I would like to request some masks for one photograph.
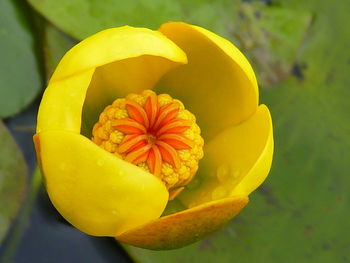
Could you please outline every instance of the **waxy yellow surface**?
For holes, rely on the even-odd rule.
[[[210,202],[204,204],[187,210],[167,216],[162,217],[159,219],[130,231],[124,233],[116,238],[121,241],[136,246],[156,250],[174,249],[180,247],[190,244],[199,240],[221,227],[239,213],[242,208],[248,203],[248,198],[238,196]]]
[[[248,195],[264,181],[271,166],[273,151],[273,141],[272,122],[268,108],[264,105],[258,106],[258,90],[255,75],[249,63],[241,52],[230,42],[202,28],[177,22],[163,24],[157,32],[143,28],[123,27],[104,30],[82,41],[65,55],[58,66],[45,92],[38,114],[37,133],[34,138],[38,159],[42,169],[50,199],[61,214],[78,229],[89,234],[99,236],[114,236],[119,240],[138,246],[151,249],[170,249],[184,246],[201,238],[214,231],[236,215],[248,203]],[[205,140],[204,157],[193,184],[188,186],[177,198],[187,209],[171,215],[159,218],[163,212],[168,200],[168,194],[164,185],[153,175],[116,157],[100,148],[80,133],[83,128],[89,130],[102,109],[117,98],[130,93],[152,88],[158,93],[167,93],[183,102],[196,116]]]
[[[45,183],[50,199],[56,208],[65,218],[69,222],[87,234],[98,236],[114,236],[160,216],[166,206],[168,198],[168,191],[162,182],[154,176],[129,163],[117,158],[96,145],[90,140],[80,135],[63,131],[50,131],[37,134],[40,143],[36,147],[40,160],[42,170],[45,177]]]

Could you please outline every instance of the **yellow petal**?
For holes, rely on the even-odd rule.
[[[146,55],[114,62],[97,68],[94,74],[88,89],[83,110],[83,123],[86,129],[91,131],[93,126],[97,121],[99,115],[107,105],[110,105],[117,98],[123,98],[132,93],[141,93],[141,91],[154,88],[155,83],[167,72],[180,64],[176,63],[161,57]]]
[[[37,133],[49,130],[64,130],[79,133],[81,128],[81,124],[82,110],[87,89],[95,69],[91,69],[81,73],[62,80],[60,81],[49,84],[45,91],[40,105],[37,120]]]
[[[98,236],[114,236],[158,218],[162,213],[168,200],[168,192],[163,183],[157,178],[134,165],[126,162],[105,151],[83,136],[74,133],[59,131],[48,131],[35,135],[36,150],[40,161],[45,180],[47,190],[52,203],[65,219],[78,229],[88,234]]]
[[[85,39],[67,52],[60,62],[51,79],[52,82],[68,77],[81,72],[107,64],[119,60],[136,57],[143,55],[150,55],[163,57],[172,61],[181,62],[186,62],[186,55],[172,42],[159,32],[144,28],[139,28],[124,26],[122,27],[112,28],[101,31]]]
[[[218,229],[239,213],[239,212],[248,202],[248,198],[243,196],[238,196],[207,203],[200,206],[167,216],[161,218],[145,225],[129,231],[116,237],[117,240],[136,246],[149,249],[158,250],[173,249],[182,247],[197,241]]]
[[[157,85],[156,91],[171,94],[173,97],[178,98],[195,114],[205,139],[211,138],[220,131],[232,125],[237,124],[245,120],[255,112],[258,104],[258,92],[256,79],[253,71],[249,63],[242,53],[230,42],[205,29],[179,22],[171,22],[161,26],[160,31],[177,44],[180,48],[184,50],[188,59],[188,64],[179,67],[171,71],[163,77]]]
[[[119,96],[123,96],[130,92],[152,87],[164,73],[178,65],[187,62],[185,53],[171,41],[159,32],[143,28],[126,27],[113,28],[102,31],[84,40],[67,52],[60,62],[53,75],[43,97],[38,118],[38,131],[57,129],[76,132],[80,132],[82,109],[84,105],[84,119],[90,118],[91,114],[96,119],[102,107],[107,105]]]
[[[203,159],[200,163],[200,168],[194,180],[178,197],[186,206],[191,207],[210,201],[237,195],[248,195],[258,187],[265,179],[271,167],[273,151],[273,134],[271,117],[268,108],[264,105],[260,105],[254,115],[248,120],[239,125],[231,127],[219,134],[205,145],[204,150],[205,154]]]

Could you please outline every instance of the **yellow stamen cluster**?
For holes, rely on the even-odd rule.
[[[173,199],[183,188],[187,184],[192,180],[198,168],[198,162],[203,156],[203,146],[204,142],[200,134],[200,129],[196,122],[195,116],[183,107],[182,103],[166,94],[156,95],[152,90],[146,90],[139,94],[130,94],[125,98],[115,100],[112,105],[107,106],[100,115],[99,120],[93,127],[93,135],[92,140],[98,145],[109,152],[114,154],[118,157],[130,162],[149,172],[153,173],[163,181],[170,193],[170,199]]]

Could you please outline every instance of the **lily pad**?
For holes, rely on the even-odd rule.
[[[238,11],[239,16],[233,25],[232,32],[232,37],[238,41],[234,41],[247,56],[254,65],[260,85],[267,86],[278,83],[288,77],[299,51],[299,49],[310,26],[312,18],[311,14],[303,10],[292,9],[273,5],[266,5],[259,2],[248,3],[242,2]]]
[[[27,168],[22,154],[9,132],[0,120],[0,140],[1,144],[0,151],[0,244],[5,236],[17,214],[22,203],[26,187],[27,177]]]
[[[34,48],[36,44],[27,10],[18,1],[4,0],[0,2],[0,58],[1,56],[0,65],[0,118],[7,117],[17,113],[28,105],[35,97],[38,93],[41,87],[41,79],[37,59],[35,55]]]
[[[51,0],[28,0],[32,5],[44,16],[63,31],[76,38],[81,39],[105,28],[121,26],[127,24],[133,26],[138,26],[156,29],[163,23],[167,21],[184,21],[202,26],[230,39],[235,43],[255,62],[257,74],[261,84],[268,85],[278,83],[289,75],[301,44],[311,21],[311,15],[307,11],[290,9],[279,6],[267,6],[261,2],[242,2],[238,0],[230,1],[213,1],[209,0],[191,1],[156,0],[144,1],[137,1],[107,0],[103,1],[83,0],[74,1],[64,0],[59,1]]]
[[[219,14],[225,14],[225,8],[234,9],[237,0],[231,2],[225,1],[219,1],[215,2],[210,0],[192,1],[153,0],[147,1],[134,1],[112,0],[97,1],[93,0],[78,0],[74,1],[66,0],[57,1],[53,0],[29,0],[30,4],[45,17],[55,25],[70,35],[78,39],[82,39],[103,29],[126,25],[146,27],[156,29],[164,22],[178,20],[199,23],[209,28],[223,29],[225,16]]]
[[[65,34],[54,26],[48,23],[46,23],[44,27],[44,55],[47,78],[48,79],[50,78],[54,70],[65,53],[72,47],[77,43],[77,41]]]
[[[329,1],[310,0],[300,1],[288,1],[288,8],[300,9],[307,7],[306,11],[315,14],[315,20],[307,36],[296,64],[297,70],[295,76],[291,76],[282,83],[261,91],[261,101],[269,106],[273,117],[276,147],[272,171],[263,186],[251,196],[250,203],[237,218],[223,229],[205,240],[181,249],[169,251],[152,251],[126,246],[127,250],[136,262],[148,263],[167,262],[216,262],[225,263],[236,262],[245,263],[282,262],[286,263],[303,262],[350,262],[350,231],[348,220],[350,213],[349,185],[350,155],[350,123],[349,115],[350,79],[348,71],[350,60],[350,28],[348,18],[348,12],[350,5],[349,1],[340,1],[335,4]]]

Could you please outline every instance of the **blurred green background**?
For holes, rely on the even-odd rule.
[[[0,262],[157,262],[223,262],[256,263],[264,262],[277,263],[292,262],[350,262],[350,201],[349,197],[350,177],[350,28],[349,20],[350,0],[265,1],[213,0],[73,0],[28,0],[0,0],[0,119],[0,198]],[[250,60],[257,74],[260,87],[260,102],[269,105],[274,122],[275,152],[272,170],[266,182],[250,196],[250,203],[239,216],[224,228],[207,239],[178,250],[157,252],[126,246],[120,247],[113,239],[89,237],[79,232],[64,222],[51,206],[41,185],[40,175],[35,170],[35,158],[31,138],[35,130],[35,118],[39,101],[47,81],[62,55],[78,41],[102,29],[124,25],[140,26],[156,29],[162,22],[179,20],[189,22],[209,29],[229,39],[239,47]]]

